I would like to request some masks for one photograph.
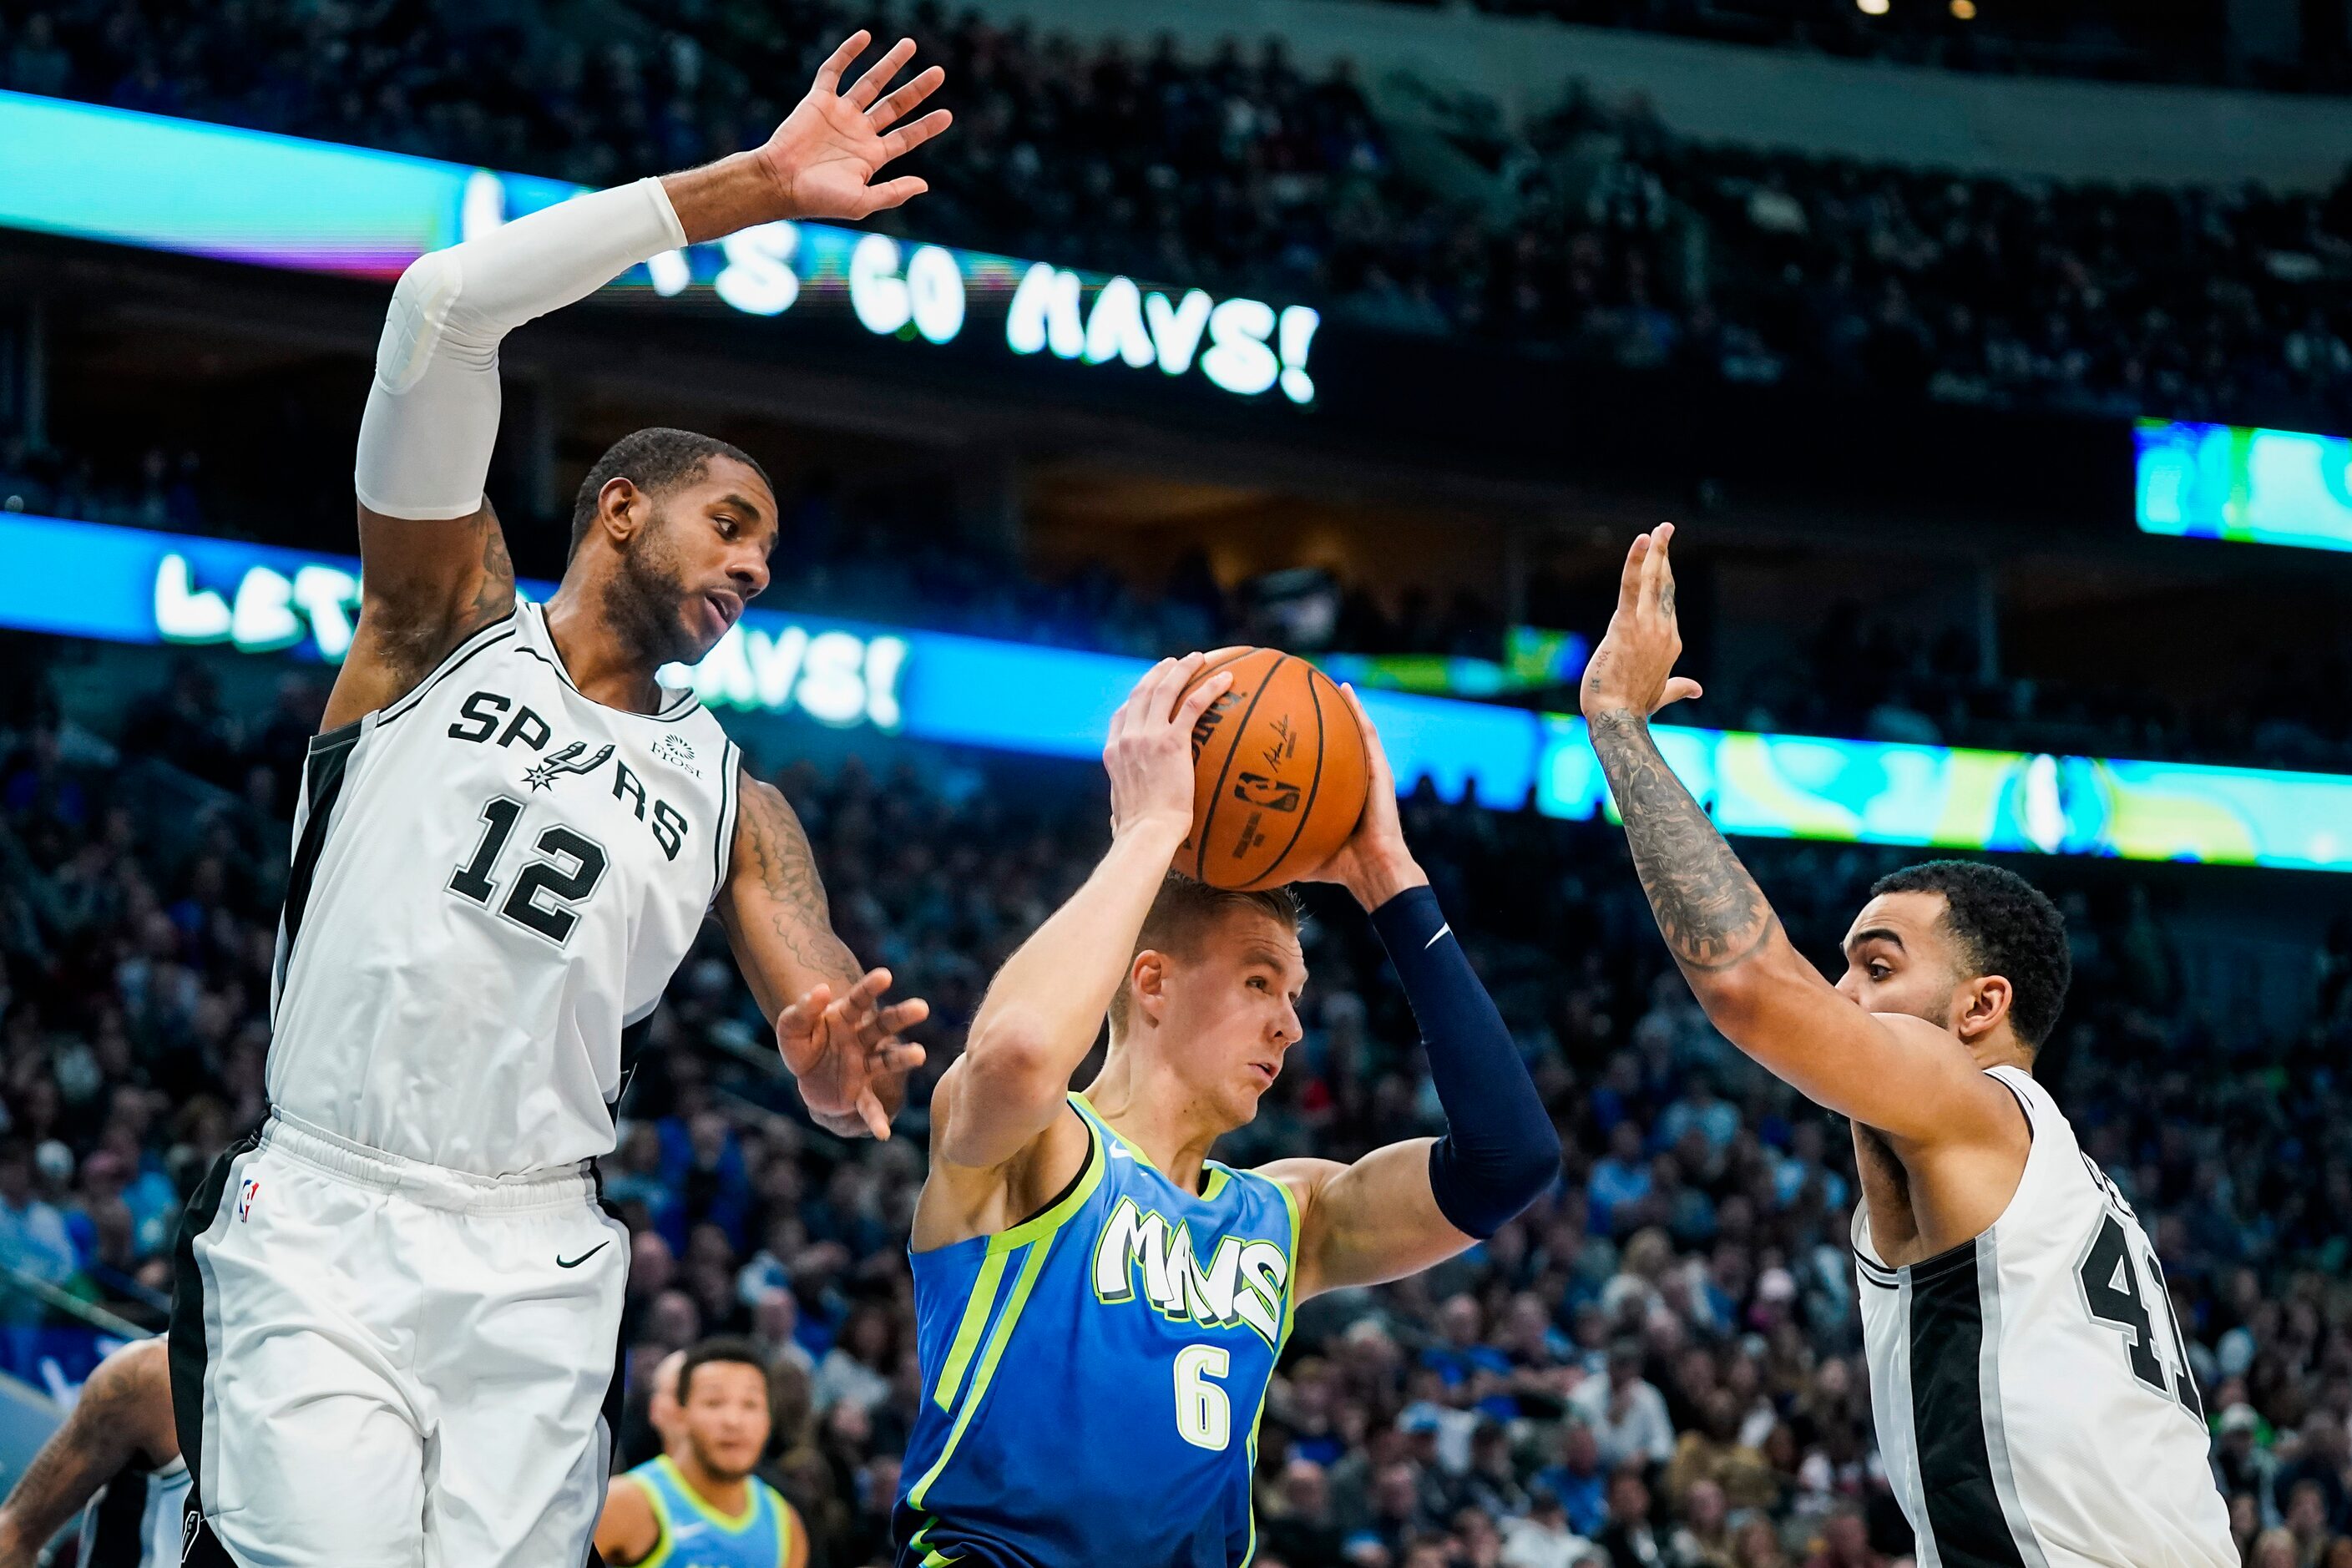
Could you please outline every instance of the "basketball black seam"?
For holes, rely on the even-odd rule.
[[[1208,815],[1203,818],[1199,830],[1195,854],[1194,879],[1205,881],[1205,858],[1211,826],[1218,802],[1213,794]],[[1217,671],[1245,659],[1257,649],[1246,648],[1213,665],[1205,666],[1197,679],[1205,679]],[[1234,745],[1237,749],[1239,743],[1238,735]],[[1229,750],[1228,762],[1233,754]]]
[[[1221,804],[1224,782],[1251,718],[1281,666],[1291,657],[1278,652],[1276,664],[1270,667],[1234,732],[1234,739],[1213,792],[1208,816],[1203,818],[1200,831],[1200,842],[1196,848],[1196,878],[1205,882],[1205,857],[1212,834],[1214,814]]]
[[[1293,848],[1311,817],[1315,801],[1319,792],[1320,776],[1328,752],[1328,739],[1320,709],[1319,694],[1314,684],[1318,673],[1309,666],[1307,682],[1310,700],[1314,705],[1317,721],[1318,753],[1313,777],[1291,838],[1269,868],[1280,866]]]

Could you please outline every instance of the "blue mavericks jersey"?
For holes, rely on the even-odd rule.
[[[659,1543],[635,1568],[782,1568],[791,1543],[792,1515],[782,1496],[755,1476],[748,1481],[749,1503],[743,1514],[730,1518],[698,1497],[667,1455],[628,1470],[627,1475],[646,1489],[661,1530]]]
[[[1255,1551],[1250,1486],[1265,1394],[1290,1323],[1298,1218],[1292,1196],[1273,1179],[1207,1162],[1200,1194],[1178,1187],[1073,1093],[1069,1101],[1090,1132],[1090,1151],[1073,1186],[1045,1211],[1003,1233],[911,1254],[924,1396],[904,1459],[895,1531],[901,1568],[1240,1568]]]

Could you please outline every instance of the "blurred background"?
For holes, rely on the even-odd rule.
[[[1259,1441],[1260,1568],[1866,1567],[1910,1551],[1874,1452],[1846,1240],[1855,1186],[1845,1128],[1759,1073],[1711,1030],[1664,960],[1572,700],[1632,531],[1673,518],[1695,704],[1664,742],[1810,952],[1826,962],[1873,876],[1937,852],[2000,855],[2065,908],[2078,978],[2043,1076],[2158,1238],[2249,1564],[2352,1564],[2352,47],[2344,0],[983,0],[966,9],[714,0],[0,0],[0,1481],[14,1475],[102,1351],[162,1326],[178,1205],[217,1149],[260,1119],[270,959],[297,772],[357,603],[350,460],[390,282],[413,258],[593,185],[685,166],[762,139],[842,34],[906,30],[947,70],[956,129],[914,159],[932,193],[861,230],[782,224],[660,259],[509,341],[494,497],[530,593],[560,573],[572,489],[607,443],[643,424],[687,425],[743,444],[775,474],[786,515],[770,593],[690,679],[808,823],[844,936],[931,1003],[935,1075],[1001,960],[1083,876],[1106,842],[1101,725],[1147,658],[1241,640],[1284,645],[1369,690],[1409,795],[1408,830],[1545,1093],[1568,1149],[1555,1190],[1490,1243],[1423,1278],[1319,1299],[1298,1316]],[[841,1143],[810,1126],[714,931],[672,986],[604,1179],[633,1226],[631,1462],[649,1453],[641,1375],[667,1350],[723,1329],[759,1340],[779,1397],[770,1474],[807,1517],[823,1568],[887,1562],[887,1509],[919,1393],[904,1240],[923,1164],[925,1080],[888,1145]],[[1435,1121],[1410,1014],[1353,908],[1314,898],[1306,1042],[1225,1160],[1358,1152]]]

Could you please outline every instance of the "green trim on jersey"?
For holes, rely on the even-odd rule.
[[[761,1522],[763,1492],[773,1512],[778,1547],[777,1568],[790,1561],[795,1513],[782,1495],[758,1476],[747,1477],[746,1502],[741,1515],[730,1517],[700,1495],[667,1453],[626,1474],[646,1498],[659,1531],[656,1545],[633,1568],[663,1568],[674,1552],[676,1519],[672,1515],[669,1495],[671,1489],[707,1524],[726,1536],[740,1539]],[[656,1485],[644,1471],[656,1471],[669,1485]]]
[[[908,1495],[908,1505],[920,1510],[929,1489],[950,1462],[959,1442],[983,1399],[1048,1254],[1054,1235],[1092,1195],[1101,1183],[1108,1160],[1104,1142],[1093,1130],[1100,1124],[1083,1105],[1083,1097],[1074,1093],[1069,1098],[1089,1127],[1089,1151],[1077,1180],[1062,1198],[1040,1214],[989,1238],[986,1259],[960,1322],[957,1337],[933,1399],[943,1410],[951,1407],[954,1389],[988,1321],[1011,1254],[1026,1247],[1013,1289],[996,1321],[939,1458]]]

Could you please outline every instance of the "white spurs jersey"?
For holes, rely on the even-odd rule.
[[[278,1113],[371,1149],[488,1177],[565,1167],[610,1151],[615,1140],[612,1107],[624,1087],[624,1030],[649,1016],[693,941],[726,873],[737,807],[738,753],[713,717],[684,692],[650,716],[617,710],[583,697],[564,671],[539,606],[520,602],[514,615],[471,636],[407,696],[311,742],[294,829],[295,848],[278,938],[266,1088]]]
[[[2015,1094],[2031,1124],[2032,1148],[2018,1189],[1995,1224],[1974,1240],[1899,1270],[1885,1268],[1874,1252],[1865,1205],[1856,1210],[1853,1237],[1874,1411],[1883,1460],[1895,1493],[1916,1532],[1920,1568],[2230,1568],[2240,1562],[2212,1470],[2203,1406],[2152,1245],[2130,1206],[2079,1147],[2069,1122],[2032,1075],[2007,1066],[1986,1069]]]

